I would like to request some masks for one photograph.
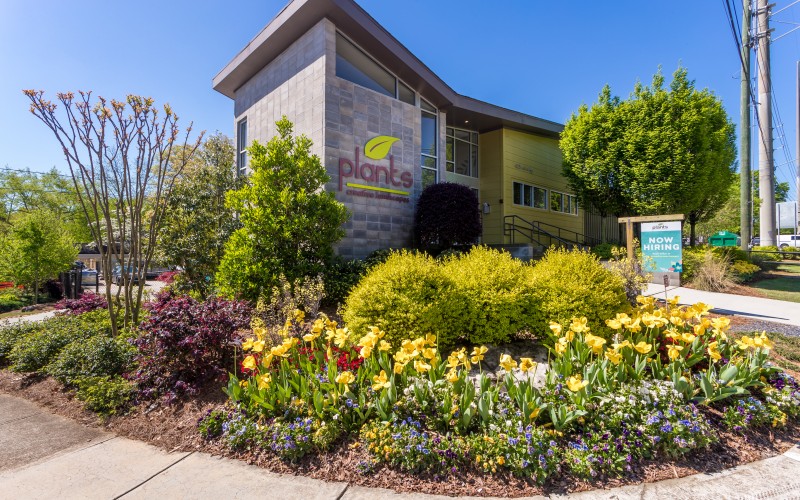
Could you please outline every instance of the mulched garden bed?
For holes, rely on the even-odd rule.
[[[221,442],[203,440],[197,430],[197,421],[210,410],[224,406],[226,398],[218,384],[211,384],[195,398],[182,401],[172,405],[149,408],[143,404],[123,416],[114,416],[103,422],[94,414],[83,409],[82,403],[56,381],[48,377],[28,376],[0,369],[0,392],[28,399],[55,413],[93,427],[100,428],[124,437],[140,440],[169,451],[199,451],[241,460],[278,473],[302,475],[324,480],[343,481],[363,486],[387,488],[400,492],[416,492],[457,496],[502,496],[511,497],[581,491],[676,478],[698,473],[716,472],[742,464],[781,454],[800,441],[800,424],[791,422],[783,429],[762,428],[749,430],[747,437],[736,433],[719,431],[719,442],[702,452],[692,453],[680,460],[645,461],[634,464],[632,473],[624,479],[603,478],[591,483],[576,480],[568,475],[557,477],[541,487],[509,474],[487,475],[477,470],[463,469],[453,475],[443,478],[427,475],[412,475],[379,466],[368,476],[358,471],[357,464],[367,458],[366,450],[350,441],[342,442],[329,453],[305,457],[295,464],[283,462],[268,451],[258,450],[234,452]],[[722,414],[713,409],[704,409],[710,421],[718,421]]]

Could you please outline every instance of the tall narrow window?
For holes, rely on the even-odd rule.
[[[247,119],[245,118],[238,123],[237,132],[237,164],[238,174],[242,176],[246,175],[247,165]]]
[[[438,150],[437,146],[438,142],[438,133],[436,109],[425,101],[421,101],[421,171],[422,188],[437,183],[438,179]]]
[[[475,177],[479,177],[478,168],[478,134],[469,132],[465,130],[448,127],[446,130],[446,167],[447,171],[461,175]]]

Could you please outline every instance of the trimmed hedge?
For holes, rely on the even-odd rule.
[[[613,317],[615,313],[626,310],[630,307],[627,300],[622,277],[605,268],[599,261],[598,257],[588,252],[580,250],[569,251],[562,249],[550,249],[532,269],[529,279],[529,290],[535,306],[531,314],[530,324],[533,332],[546,338],[553,339],[549,326],[550,321],[565,323],[576,317],[586,317],[594,333],[598,335],[609,336],[610,332],[605,323],[605,319]]]

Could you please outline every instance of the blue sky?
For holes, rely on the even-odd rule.
[[[459,93],[563,124],[581,103],[592,103],[603,85],[609,83],[616,95],[627,96],[637,80],[648,83],[660,64],[668,76],[681,63],[699,88],[708,88],[720,97],[737,127],[739,119],[739,63],[722,1],[675,3],[644,1],[596,1],[584,0],[545,2],[538,0],[406,0],[402,1],[358,0],[361,6]],[[211,89],[211,79],[284,6],[287,0],[243,0],[233,3],[182,0],[121,2],[104,0],[42,1],[4,0],[0,4],[0,167],[65,170],[63,158],[52,134],[30,114],[22,88],[43,89],[54,98],[56,91],[89,90],[106,97],[123,98],[128,92],[151,96],[158,102],[169,102],[185,123],[193,119],[196,129],[233,135],[233,102]],[[794,188],[794,164],[780,165],[795,157],[796,62],[800,57],[800,30],[775,42],[772,47],[773,84],[788,148],[783,150],[776,134],[776,161],[779,179],[792,183],[791,199],[796,199]],[[774,17],[775,37],[789,30],[800,18],[800,3]],[[778,0],[774,11],[790,5],[790,0]]]

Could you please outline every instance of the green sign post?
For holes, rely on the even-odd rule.
[[[682,272],[682,230],[680,221],[660,221],[656,222],[641,222],[641,243],[644,262],[648,271],[657,272]]]

